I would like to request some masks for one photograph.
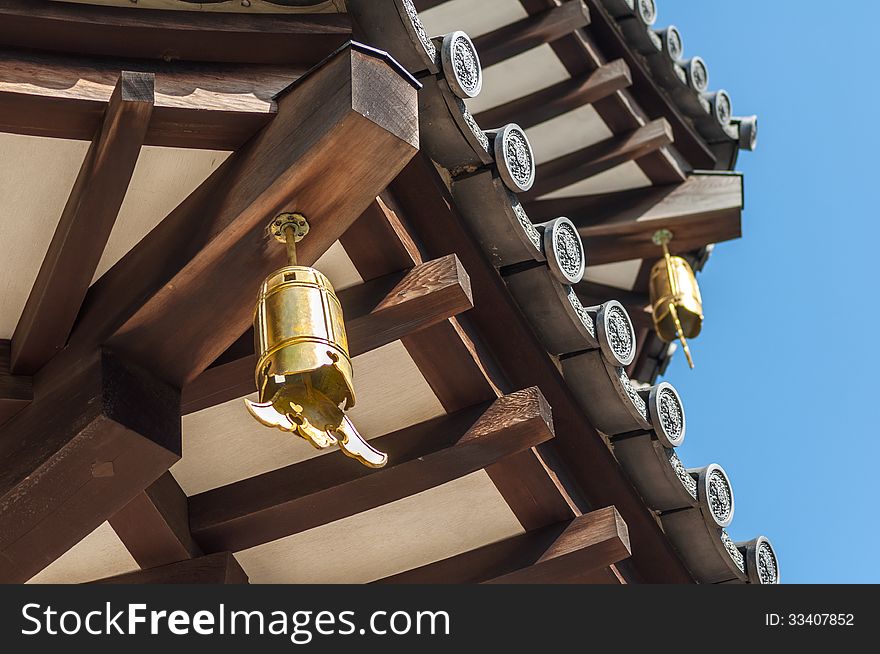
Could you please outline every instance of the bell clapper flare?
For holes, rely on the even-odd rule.
[[[355,405],[352,368],[344,325],[341,305],[329,280],[315,268],[297,265],[296,244],[308,234],[309,226],[305,217],[298,213],[281,213],[268,226],[269,233],[287,247],[288,265],[270,274],[262,284],[254,314],[255,351],[258,357],[255,375],[259,401],[244,400],[248,411],[263,425],[296,434],[320,449],[338,445],[345,454],[370,467],[383,467],[387,461],[387,455],[374,449],[360,434],[345,412]]]
[[[681,343],[690,368],[694,369],[694,363],[686,338],[695,338],[700,332],[704,317],[702,311],[702,300],[694,272],[686,260],[678,256],[671,256],[668,246],[674,234],[668,229],[661,229],[653,234],[652,241],[663,248],[664,257],[656,262],[651,270],[649,288],[655,329],[659,337],[667,343],[677,339]]]

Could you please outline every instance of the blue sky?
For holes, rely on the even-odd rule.
[[[688,436],[679,452],[688,467],[717,462],[727,470],[734,487],[736,507],[731,534],[737,541],[764,532],[778,550],[783,583],[880,583],[877,475],[880,451],[877,417],[879,384],[874,380],[879,362],[872,334],[878,319],[877,282],[880,253],[877,200],[880,184],[876,156],[880,149],[876,117],[878,98],[876,45],[880,38],[869,10],[846,11],[819,0],[658,0],[658,27],[674,23],[682,32],[686,56],[700,55],[708,62],[711,88],[724,88],[731,94],[735,115],[759,114],[759,149],[740,153],[738,169],[745,173],[744,238],[718,245],[700,280],[706,317],[702,335],[691,344],[697,366],[693,373],[678,355],[666,374],[682,395],[687,410]]]

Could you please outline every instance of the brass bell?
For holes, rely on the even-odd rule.
[[[286,213],[277,217],[269,227],[270,234],[287,245],[289,265],[270,274],[262,284],[254,314],[255,351],[257,355],[255,374],[259,402],[244,400],[249,411],[261,424],[297,434],[319,449],[338,444],[344,453],[370,467],[382,467],[387,461],[386,455],[372,448],[360,434],[344,412],[355,405],[352,363],[349,355],[341,305],[328,278],[314,268],[296,265],[295,243],[302,239],[308,231],[308,223],[301,214]]]
[[[704,317],[699,286],[692,268],[684,258],[670,255],[668,244],[673,236],[669,230],[661,229],[654,234],[652,240],[663,248],[664,258],[657,261],[653,266],[650,273],[649,290],[655,330],[660,338],[666,342],[680,340],[690,367],[695,367],[686,339],[697,337],[700,333]]]

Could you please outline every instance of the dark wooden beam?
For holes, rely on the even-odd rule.
[[[596,175],[626,162],[639,159],[672,143],[672,134],[669,124],[663,119],[658,119],[628,133],[615,136],[596,144],[546,162],[539,165],[536,170],[535,183],[528,192],[520,194],[520,198],[528,201]]]
[[[12,337],[11,370],[18,374],[34,374],[65,344],[103,253],[129,185],[152,115],[155,94],[153,74],[122,71],[110,98],[100,129],[93,139],[83,161],[32,289]]]
[[[144,570],[128,573],[91,582],[96,584],[248,584],[248,577],[232,554],[228,552],[220,552],[214,554]]]
[[[627,526],[614,506],[594,511],[566,522],[523,534],[380,580],[378,583],[397,584],[511,583],[540,584],[589,583],[598,571],[629,557],[631,552]]]
[[[653,76],[643,63],[643,59],[636,55],[614,24],[616,22],[605,10],[600,0],[586,0],[594,20],[591,24],[589,37],[606,56],[623,58],[630,67],[633,77],[633,84],[629,91],[633,98],[648,115],[655,118],[663,117],[670,123],[675,139],[675,146],[679,153],[687,159],[693,169],[716,169],[716,159],[705,140],[697,133],[692,124],[678,109],[676,105],[655,82]]]
[[[389,465],[381,469],[371,469],[339,456],[321,456],[190,497],[190,519],[193,535],[206,551],[241,550],[335,521],[435,487],[481,469],[503,458],[526,450],[553,437],[550,410],[538,389],[532,388],[499,398],[494,403],[440,417],[372,440],[371,444],[389,455]]]
[[[635,162],[654,184],[670,184],[683,181],[686,171],[695,168],[713,169],[716,158],[692,128],[686,128],[685,138],[692,137],[683,147],[687,148],[693,146],[698,152],[689,157],[690,167],[682,166],[668,151],[662,150],[646,156]],[[604,53],[591,39],[592,26],[589,30],[578,30],[551,43],[551,47],[572,77],[579,77],[593,71],[608,61]],[[628,89],[622,89],[594,103],[593,107],[613,133],[617,134],[636,129],[652,118],[633,99]],[[536,15],[556,5],[556,0],[519,0],[529,15]]]
[[[554,468],[570,482],[571,492],[581,494],[591,507],[616,506],[627,523],[633,544],[633,566],[640,578],[647,582],[685,583],[694,581],[643,501],[618,465],[605,440],[589,422],[561,375],[555,362],[548,356],[508,291],[503,281],[467,228],[465,220],[459,215],[449,191],[433,164],[422,154],[413,159],[390,187],[397,202],[397,211],[406,221],[416,239],[425,246],[425,256],[437,256],[451,252],[457,253],[470,274],[476,305],[469,315],[491,357],[511,384],[540,387],[553,408],[556,439],[541,447],[555,454]]]
[[[139,9],[136,13],[127,8],[72,5],[44,0],[0,0],[0,43],[4,46],[56,52],[73,52],[103,57],[152,59],[167,62],[176,60],[287,64],[307,68],[317,63],[347,41],[351,33],[350,21],[346,13],[294,14],[230,14],[206,12]]]
[[[475,337],[465,314],[442,322],[401,340],[446,412],[453,413],[481,402],[494,400],[503,392],[502,385],[508,390],[512,390],[501,377],[485,347]],[[578,514],[574,501],[568,495],[556,475],[536,450],[532,448],[489,466],[486,471],[524,528],[533,529],[571,518]],[[374,209],[364,213],[341,239],[355,266],[363,277],[367,277],[422,261],[421,255],[404,222],[392,207],[396,204],[392,193],[387,192],[374,204]]]
[[[192,538],[189,526],[188,499],[170,472],[166,472],[146,490],[138,495],[109,519],[111,526],[141,568],[146,569],[201,556],[201,550]]]
[[[67,367],[63,373],[41,381],[35,400],[0,429],[0,582],[25,582],[86,536],[167,470],[180,456],[179,394],[172,388],[110,354],[100,353]]]
[[[312,229],[298,248],[298,259],[305,266],[317,260],[416,152],[418,146],[417,83],[379,51],[355,44],[340,51],[279,96],[277,117],[243,148],[237,151],[90,289],[66,352],[86,349],[103,342],[179,388],[194,379],[244,332],[251,321],[254,298],[265,276],[285,263],[287,253],[267,232],[268,221],[282,210],[297,210],[307,215]]]
[[[652,241],[652,235],[659,229],[668,229],[675,234],[669,248],[675,253],[688,252],[708,244],[739,238],[741,234],[741,213],[743,205],[742,176],[737,174],[692,174],[686,182],[675,186],[650,188],[608,194],[535,201],[527,205],[528,214],[538,223],[542,217],[565,215],[575,222],[584,241],[589,264],[594,265],[641,258],[658,259],[660,250]]]
[[[11,344],[10,339],[0,339],[0,426],[27,406],[33,400],[33,384],[30,376],[12,374],[10,370]]]
[[[617,60],[600,67],[588,74],[559,82],[548,87],[477,114],[475,118],[479,124],[488,127],[500,126],[513,121],[525,129],[556,117],[583,106],[600,100],[621,89],[628,87],[632,81],[627,64],[621,60]]]
[[[589,11],[582,0],[567,0],[561,4],[543,12],[502,27],[473,40],[483,67],[488,67],[503,60],[508,59],[537,46],[554,41],[590,23]]]
[[[339,297],[345,317],[350,356],[357,356],[437,324],[452,316],[470,309],[473,305],[468,276],[454,254],[418,265],[403,276],[393,273],[341,291]],[[251,393],[255,391],[254,373],[256,358],[253,349],[253,332],[249,329],[219,360],[183,389],[181,413],[185,415]]]
[[[302,75],[301,69],[284,66],[221,64],[162,63],[126,60],[123,65],[127,70],[155,74],[155,101],[152,119],[144,139],[148,145],[229,150],[236,150],[272,119],[276,110],[275,96]],[[115,61],[78,56],[0,50],[0,131],[37,136],[84,140],[92,140],[99,129],[123,64]]]

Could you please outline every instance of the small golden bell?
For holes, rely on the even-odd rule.
[[[262,424],[296,434],[320,449],[338,444],[344,453],[370,467],[383,467],[388,457],[371,447],[343,412],[355,405],[352,364],[349,356],[341,306],[329,279],[314,268],[296,265],[295,245],[308,231],[308,224],[302,214],[282,214],[268,227],[271,234],[287,245],[290,265],[273,272],[262,284],[254,314],[255,349],[257,356],[255,375],[259,395],[258,402],[244,400],[249,411]]]
[[[668,243],[674,235],[668,230],[663,229],[653,234],[653,241],[663,248],[664,258],[657,261],[650,271],[649,290],[655,330],[662,341],[669,342],[677,340],[681,342],[690,367],[695,367],[686,339],[699,336],[703,321],[702,301],[697,280],[689,263],[681,257],[669,255]]]

